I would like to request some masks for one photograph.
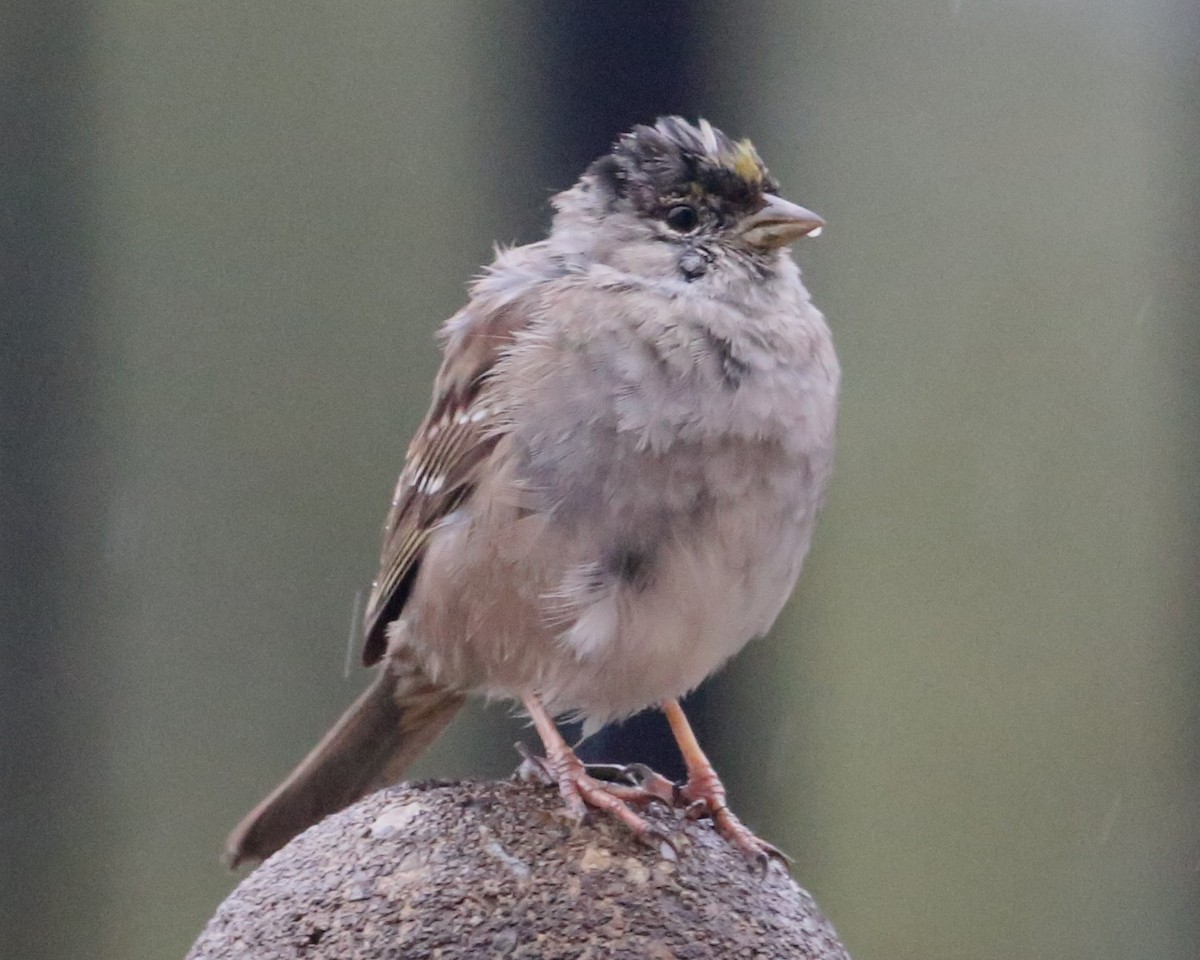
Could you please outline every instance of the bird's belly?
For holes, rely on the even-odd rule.
[[[572,711],[599,723],[625,716],[669,697],[679,697],[696,686],[751,640],[769,628],[794,586],[812,532],[810,512],[797,506],[785,511],[777,501],[759,503],[737,503],[737,510],[711,515],[706,529],[666,544],[644,579],[618,583],[592,600],[558,639],[554,671],[545,677],[541,693],[556,712]]]
[[[695,451],[689,455],[675,449],[667,459],[612,456],[606,469],[575,479],[572,498],[545,510],[501,506],[504,496],[481,497],[488,511],[462,510],[431,542],[408,612],[410,639],[422,653],[427,671],[439,682],[503,699],[536,694],[554,714],[576,714],[597,723],[621,717],[692,689],[755,636],[765,633],[791,592],[810,541],[825,474],[805,457],[764,456],[763,451]]]

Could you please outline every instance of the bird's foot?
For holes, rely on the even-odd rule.
[[[634,763],[632,764],[586,764],[585,768],[588,774],[603,782],[622,784],[638,788],[640,794],[645,797],[645,802],[658,802],[669,808],[677,808],[681,806],[680,784],[665,777],[645,764]]]
[[[673,857],[678,854],[676,840],[666,831],[650,822],[634,809],[657,803],[671,805],[669,800],[640,783],[640,770],[612,765],[585,766],[569,747],[548,750],[546,757],[534,756],[521,743],[516,746],[524,759],[517,776],[557,786],[566,806],[568,817],[577,822],[582,821],[589,807],[620,821],[641,842],[661,853]]]
[[[710,818],[718,834],[737,849],[753,864],[765,873],[771,862],[778,862],[787,870],[792,859],[776,847],[755,835],[727,806],[724,786],[711,768],[693,773],[687,782],[678,788],[678,797],[686,805],[685,812],[690,819]]]

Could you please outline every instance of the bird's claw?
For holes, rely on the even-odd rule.
[[[760,874],[765,875],[772,861],[779,863],[785,871],[789,871],[793,860],[780,849],[758,837],[747,827],[726,807],[721,807],[711,813],[712,822],[719,835],[734,846],[756,869]]]
[[[518,782],[537,783],[546,786],[554,786],[557,781],[549,769],[545,758],[532,753],[524,743],[518,742],[513,746],[523,759],[512,776]]]
[[[669,807],[674,808],[680,806],[681,796],[681,785],[665,777],[642,762],[628,765],[628,770],[636,777],[638,786],[647,792],[655,796]]]
[[[612,763],[588,763],[583,766],[588,775],[600,781],[608,783],[617,783],[629,786],[640,786],[641,782],[638,769],[641,764],[628,765]]]
[[[710,815],[710,807],[709,803],[706,799],[702,798],[688,803],[684,808],[684,814],[687,819],[692,820],[697,820],[702,819]]]
[[[724,788],[710,769],[692,777],[678,789],[679,796],[684,806],[684,815],[691,820],[710,818],[718,835],[733,846],[761,873],[765,874],[772,861],[780,863],[786,870],[790,869],[791,858],[776,847],[755,835],[726,805]]]
[[[561,756],[543,757],[535,755],[521,742],[515,746],[523,759],[515,775],[519,780],[557,786],[564,802],[566,816],[574,823],[582,822],[589,808],[605,813],[624,824],[639,841],[667,857],[665,850],[670,850],[669,859],[677,859],[680,853],[679,841],[671,833],[651,822],[633,809],[655,803],[671,806],[671,801],[655,790],[645,788],[642,783],[646,778],[657,785],[658,780],[671,783],[642,765],[625,766],[614,764],[584,765],[569,751]]]

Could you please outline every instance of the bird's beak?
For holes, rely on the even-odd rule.
[[[767,249],[778,248],[805,236],[814,237],[820,235],[826,221],[810,210],[767,192],[764,196],[765,204],[761,209],[742,220],[740,230],[743,240],[750,245]]]

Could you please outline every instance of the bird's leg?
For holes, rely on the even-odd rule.
[[[750,859],[764,867],[773,858],[785,863],[789,860],[780,850],[759,838],[728,809],[725,790],[712,765],[702,750],[678,701],[671,699],[663,702],[662,707],[683,757],[687,772],[687,781],[678,790],[678,795],[688,806],[688,815],[694,817],[710,816],[718,833]]]
[[[602,781],[588,774],[585,766],[559,732],[552,718],[534,695],[527,695],[522,699],[547,753],[541,766],[556,784],[572,818],[582,820],[588,807],[601,811],[620,821],[640,840],[659,850],[664,842],[673,847],[668,835],[632,809],[629,804],[644,805],[662,798],[637,786]]]

